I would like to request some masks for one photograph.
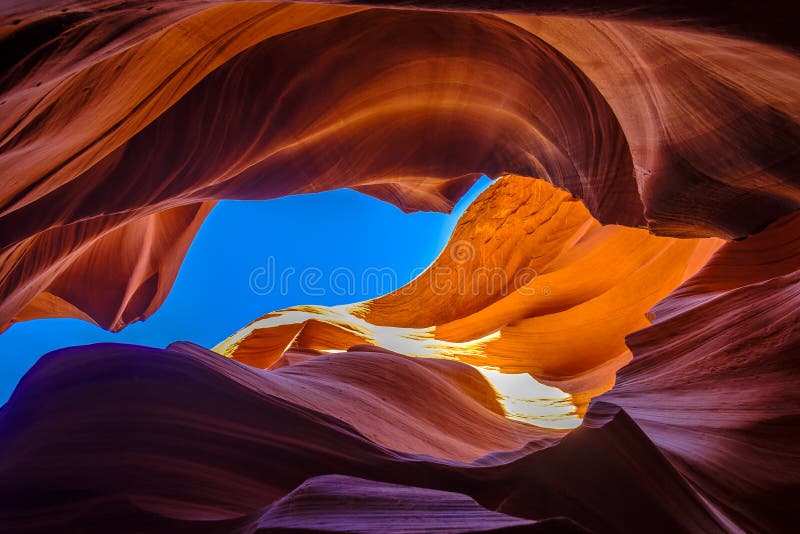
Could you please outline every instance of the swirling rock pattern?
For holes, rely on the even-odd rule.
[[[624,412],[607,404],[597,404],[584,426],[544,449],[534,444],[506,453],[492,453],[471,463],[395,451],[375,443],[342,420],[273,395],[266,374],[211,353],[201,358],[196,350],[178,352],[110,343],[55,351],[39,361],[0,411],[0,434],[5,450],[0,468],[0,519],[11,530],[41,530],[54,527],[104,531],[113,523],[126,530],[172,531],[176,529],[229,531],[280,514],[282,503],[277,501],[272,512],[264,510],[310,478],[331,473],[407,486],[404,499],[421,499],[431,494],[414,488],[427,488],[468,495],[484,508],[515,517],[544,521],[555,531],[575,532],[584,529],[626,532],[720,528],[720,519]],[[441,498],[420,505],[419,516],[429,518],[431,527],[454,531],[494,529],[503,516],[485,516],[462,528],[449,517],[434,519],[449,502]],[[377,504],[389,523],[407,513],[397,501],[391,508]],[[342,528],[359,526],[358,517],[339,521]],[[425,398],[427,388],[419,387],[405,396]],[[294,508],[300,527],[313,521]],[[466,506],[468,498],[447,498]],[[354,408],[341,403],[334,411]],[[348,482],[339,491],[350,492]]]
[[[565,532],[798,531],[795,502],[800,491],[800,395],[797,391],[800,167],[800,56],[791,3],[613,1],[600,9],[595,2],[387,1],[384,9],[347,3],[35,1],[0,6],[0,327],[41,317],[78,317],[114,331],[152,314],[166,298],[192,237],[217,199],[258,199],[350,187],[410,210],[448,210],[479,175],[505,176],[462,221],[451,242],[473,248],[445,252],[435,265],[472,273],[484,267],[537,271],[525,288],[443,298],[430,290],[432,270],[409,289],[340,309],[295,308],[266,316],[217,347],[241,363],[184,343],[166,350],[110,345],[66,349],[41,359],[0,412],[0,517],[9,530],[82,529],[249,531],[279,527],[363,530],[413,519],[418,529],[484,530],[502,527]],[[527,373],[570,392],[584,423],[571,433],[510,422],[476,369],[453,360]]]
[[[649,324],[646,312],[705,263],[723,241],[656,237],[641,229],[600,225],[581,202],[543,181],[506,175],[481,194],[460,218],[444,251],[422,275],[394,292],[369,301],[338,307],[301,306],[266,314],[217,345],[215,351],[252,365],[269,369],[287,349],[344,350],[354,344],[369,343],[414,356],[448,358],[509,373],[525,373],[571,394],[579,414],[584,413],[591,397],[613,386],[615,371],[630,360],[625,335]]]
[[[0,199],[2,270],[0,324],[44,314],[86,317],[115,330],[157,309],[174,278],[175,265],[151,266],[161,288],[154,290],[113,250],[150,250],[121,228],[153,213],[221,198],[263,198],[349,186],[393,202],[404,209],[448,209],[477,175],[511,173],[544,178],[575,193],[602,223],[646,224],[661,234],[742,237],[798,206],[798,58],[786,49],[705,31],[618,20],[459,12],[398,11],[324,5],[213,3],[117,4],[102,2],[37,9],[6,5],[2,45],[10,62],[3,78],[0,162],[7,176]],[[91,309],[61,290],[57,277],[79,257],[127,279],[142,296],[134,302],[124,300],[128,291],[111,291],[101,309]],[[43,311],[40,302],[25,310],[40,292],[60,304]],[[92,247],[92,243],[115,231],[114,246]]]

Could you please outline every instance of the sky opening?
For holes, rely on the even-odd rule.
[[[222,201],[211,212],[191,245],[172,290],[163,305],[147,320],[130,325],[117,334],[77,319],[42,319],[15,324],[0,336],[0,404],[5,403],[19,380],[42,355],[59,348],[102,342],[115,342],[164,347],[175,341],[191,341],[209,348],[258,317],[272,311],[300,304],[335,305],[373,298],[402,286],[430,264],[444,247],[459,217],[474,199],[492,183],[483,176],[459,202],[451,214],[425,212],[405,214],[393,205],[348,189],[288,197],[266,201]],[[366,281],[349,288],[342,285],[343,277],[336,273],[351,273],[353,279]]]

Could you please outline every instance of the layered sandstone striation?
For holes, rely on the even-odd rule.
[[[427,271],[407,286],[371,301],[333,308],[299,306],[263,316],[222,342],[214,352],[182,342],[164,350],[111,344],[64,349],[41,358],[0,411],[0,522],[11,531],[75,528],[87,531],[255,531],[275,528],[369,530],[406,524],[417,530],[489,530],[503,528],[550,532],[797,531],[800,472],[800,394],[798,390],[800,275],[800,61],[794,17],[781,3],[673,3],[615,0],[600,8],[593,2],[373,2],[393,9],[347,3],[36,1],[3,3],[0,13],[0,326],[43,317],[77,317],[115,331],[152,314],[164,301],[197,229],[217,199],[261,199],[350,187],[409,210],[448,210],[482,173],[499,180],[463,215],[446,250]],[[523,374],[565,392],[582,425],[570,432],[512,421],[491,377]]]
[[[274,389],[275,377],[193,346],[165,350],[115,344],[68,348],[45,356],[22,382],[0,414],[0,437],[5,445],[0,482],[0,518],[11,531],[61,528],[107,531],[109,523],[130,531],[223,531],[255,529],[258,524],[302,528],[329,519],[328,529],[353,531],[371,516],[387,528],[408,520],[408,509],[414,507],[418,528],[466,531],[529,524],[514,517],[537,521],[544,532],[620,531],[628,532],[722,528],[726,520],[696,492],[624,411],[602,402],[592,409],[585,424],[545,449],[536,441],[515,451],[490,453],[471,463],[410,452],[399,452],[373,441],[344,420],[282,398]],[[461,411],[467,396],[453,398],[451,406],[438,406],[430,380],[437,380],[434,365],[428,379],[384,402],[402,412],[413,397],[438,409]],[[380,501],[373,488],[389,484],[406,486],[402,491],[394,485],[389,503]],[[315,477],[336,473],[345,476],[333,487],[315,482]],[[340,403],[326,407],[327,412],[343,414],[364,406]],[[451,361],[452,370],[468,373],[470,368]],[[439,430],[460,432],[455,421]],[[450,492],[439,496],[430,490]]]
[[[215,2],[65,3],[61,5],[5,4],[0,46],[8,64],[0,81],[0,164],[6,177],[0,195],[0,325],[40,316],[78,316],[115,330],[147,316],[162,303],[186,248],[165,252],[140,239],[140,219],[179,209],[182,225],[165,224],[164,237],[177,242],[196,231],[189,213],[201,215],[213,199],[257,199],[350,186],[410,210],[447,210],[478,175],[511,173],[542,178],[580,197],[600,222],[644,226],[664,235],[743,237],[798,207],[798,58],[789,49],[745,39],[749,31],[720,35],[719,28],[641,19],[647,8],[634,15],[579,11],[580,17],[548,15],[554,6],[541,6],[540,15],[412,10],[384,10],[357,6]],[[90,306],[77,293],[100,275],[84,278],[64,272],[80,264],[102,265],[120,279],[114,288]],[[129,250],[154,257],[145,270],[126,260]],[[752,22],[742,14],[735,22],[746,27]]]

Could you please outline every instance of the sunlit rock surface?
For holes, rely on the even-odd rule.
[[[579,200],[541,180],[505,175],[469,205],[440,256],[417,279],[387,295],[365,302],[336,307],[302,306],[266,314],[219,344],[214,350],[251,365],[269,369],[287,349],[344,350],[353,345],[368,343],[413,356],[453,359],[479,367],[502,394],[532,421],[557,426],[574,426],[585,410],[591,397],[613,386],[615,372],[631,358],[624,336],[649,324],[647,311],[683,281],[694,274],[723,242],[718,239],[679,239],[654,236],[643,229],[601,225]],[[545,384],[543,403],[526,405],[511,375],[526,373]],[[572,396],[565,404],[574,410],[548,410],[541,404],[564,405],[564,391]],[[515,390],[514,396],[503,391],[504,386]]]
[[[192,237],[217,199],[263,199],[350,186],[407,210],[448,210],[481,173],[503,178],[464,217],[436,266],[470,274],[486,266],[536,274],[521,289],[436,294],[430,270],[405,290],[349,307],[286,309],[259,319],[216,347],[231,359],[185,343],[164,350],[120,345],[69,348],[42,358],[0,411],[0,523],[8,530],[253,531],[278,527],[379,530],[410,521],[417,530],[538,529],[549,532],[797,531],[800,460],[799,324],[800,82],[796,17],[790,4],[610,2],[446,2],[418,0],[390,10],[341,3],[100,2],[5,2],[0,9],[0,325],[45,317],[78,317],[114,331],[152,314],[166,298]],[[516,399],[502,392],[502,377],[523,375],[551,391],[583,424],[570,432],[512,420]]]

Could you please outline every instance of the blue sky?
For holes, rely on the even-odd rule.
[[[5,402],[24,373],[43,355],[58,348],[100,342],[120,342],[163,347],[176,340],[186,340],[210,347],[259,316],[274,310],[300,304],[342,304],[377,296],[388,290],[377,283],[355,283],[356,294],[342,294],[329,286],[332,280],[343,280],[334,273],[351,272],[354,280],[363,281],[367,269],[393,269],[399,286],[409,281],[417,271],[428,266],[443,248],[458,218],[464,210],[491,182],[484,176],[461,200],[452,214],[426,213],[404,214],[394,206],[350,190],[342,190],[263,201],[225,201],[218,204],[199,231],[185,259],[173,289],[162,307],[145,321],[128,326],[121,332],[112,334],[86,322],[72,319],[48,319],[15,324],[0,336],[0,404]],[[268,278],[277,277],[284,272],[286,292],[280,290],[278,279],[274,290],[267,292]],[[313,284],[301,282],[300,275],[315,269]]]

